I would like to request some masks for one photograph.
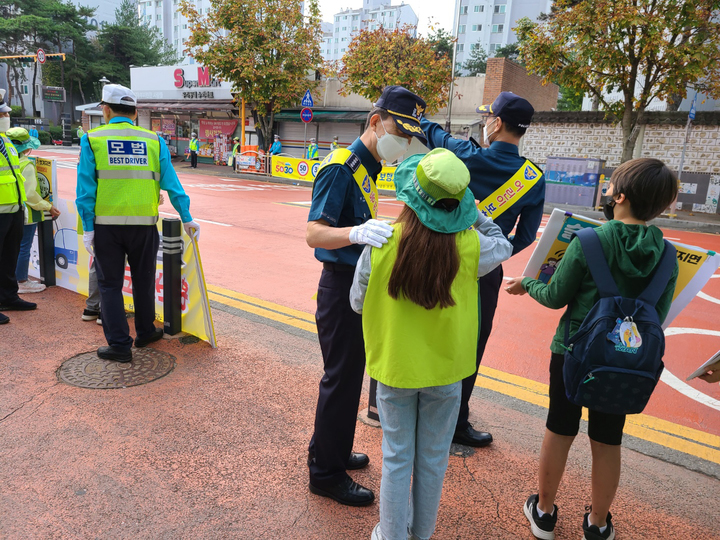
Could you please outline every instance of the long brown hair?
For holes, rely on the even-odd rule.
[[[388,284],[388,294],[396,300],[401,294],[407,299],[429,310],[438,306],[442,308],[454,306],[455,302],[451,293],[451,286],[459,270],[460,262],[456,242],[456,235],[435,232],[423,225],[411,208],[405,206],[397,221],[403,223],[402,237],[399,242],[398,253]]]

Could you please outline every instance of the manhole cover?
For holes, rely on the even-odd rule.
[[[175,357],[167,353],[149,348],[133,349],[133,359],[131,363],[122,363],[99,359],[95,351],[83,353],[67,360],[61,365],[57,372],[59,380],[74,386],[93,389],[110,389],[123,388],[145,384],[160,378],[171,372],[175,366]]]

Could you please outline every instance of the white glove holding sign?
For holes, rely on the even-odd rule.
[[[361,225],[353,227],[350,232],[349,239],[352,244],[366,244],[374,247],[381,248],[383,244],[387,244],[387,238],[391,237],[393,233],[393,229],[391,225],[381,220],[371,219]]]
[[[194,237],[196,241],[199,241],[200,228],[199,224],[194,221],[183,223],[183,227],[187,235],[192,238]]]
[[[94,239],[95,231],[87,231],[83,233],[83,242],[86,249],[90,255],[94,257]]]

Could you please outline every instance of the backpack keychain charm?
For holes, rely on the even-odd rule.
[[[617,318],[615,327],[612,332],[607,334],[607,339],[616,345],[615,349],[620,352],[636,353],[642,344],[642,339],[633,318],[628,316],[625,319]]]

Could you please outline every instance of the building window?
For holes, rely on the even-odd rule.
[[[461,33],[465,33],[466,27],[466,25],[459,25],[458,29],[458,33],[463,34]]]
[[[464,50],[464,44],[458,44],[458,52],[463,52]]]
[[[394,27],[394,25],[391,21],[388,26],[388,28],[393,29]]]
[[[353,15],[352,17],[352,21],[354,21],[358,20],[358,15]]]
[[[343,16],[343,20],[347,20],[347,16]]]
[[[463,6],[462,5],[460,14],[462,15],[466,15],[468,12],[468,6]]]
[[[28,94],[29,94],[28,86],[26,85],[22,85],[22,93],[27,95]]]
[[[177,19],[178,17],[178,13],[177,10],[174,14],[174,17],[172,18]]]
[[[472,27],[472,31],[482,31],[482,25],[473,25]]]
[[[342,52],[344,53],[346,50],[345,48],[342,48],[341,51]]]
[[[395,12],[393,11],[390,12],[390,17],[394,17],[395,16]]]
[[[477,13],[484,12],[484,5],[478,5],[474,6],[474,12]]]
[[[473,51],[478,49],[479,48],[479,44],[478,43],[474,43],[470,45],[470,50]]]
[[[335,38],[335,43],[338,43],[339,42],[339,38]]]
[[[339,22],[340,21],[340,17],[338,16],[335,17],[335,22]]]
[[[183,29],[187,29],[187,24],[183,24],[182,27]]]
[[[506,12],[506,5],[502,4],[504,5],[496,5],[494,8],[494,13],[498,14],[502,14]]]
[[[347,30],[347,27],[342,27],[342,30],[343,32]]]
[[[345,37],[344,36],[341,40],[341,42],[343,42],[347,41],[347,38]]]
[[[178,25],[174,26],[174,33],[177,33],[178,31],[178,26],[176,26]]]
[[[338,49],[334,49],[334,53],[337,54],[338,53]]]
[[[504,28],[504,25],[502,24],[496,24],[492,26],[492,32],[495,33],[502,33]]]
[[[490,44],[490,45],[489,49],[491,53],[493,53],[497,50],[498,46],[498,44]]]
[[[156,16],[158,21],[162,20],[162,16],[161,14],[157,14],[157,16]]]
[[[353,33],[354,32],[358,30],[358,27],[357,26],[353,26],[352,29]]]
[[[158,0],[157,2],[156,0],[156,7],[162,7],[162,0]]]
[[[340,29],[340,27],[336,27],[335,29],[335,33],[339,33]]]

